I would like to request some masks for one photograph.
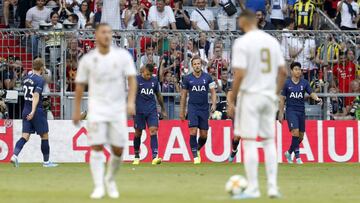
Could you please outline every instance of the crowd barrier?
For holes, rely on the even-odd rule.
[[[356,121],[317,121],[311,120],[306,122],[306,133],[300,148],[301,157],[304,162],[311,163],[354,162],[360,162],[360,123]],[[51,161],[61,162],[81,163],[89,161],[90,152],[90,148],[87,142],[87,137],[86,122],[82,123],[80,127],[74,126],[70,120],[49,121],[50,133]],[[164,162],[191,162],[192,158],[191,151],[189,147],[189,132],[186,121],[168,120],[170,121],[160,121],[158,137],[159,141],[159,156],[163,158]],[[210,121],[210,126],[207,143],[201,151],[201,157],[204,162],[226,162],[231,152],[231,138],[233,137],[232,124],[230,120],[223,121]],[[21,120],[0,120],[0,162],[9,162],[16,141],[21,137]],[[30,140],[24,147],[22,152],[19,157],[20,162],[42,162],[42,157],[40,146],[40,136],[32,135]],[[279,164],[286,161],[282,154],[290,147],[291,137],[286,122],[282,124],[276,122],[276,136],[278,160]],[[134,133],[133,122],[129,120],[128,125],[129,137],[124,150],[123,159],[126,163],[134,159],[133,142]],[[147,162],[151,161],[151,154],[149,133],[144,131],[141,142],[141,152],[140,157],[142,161]],[[241,145],[239,145],[239,151],[236,157],[236,162],[243,162],[243,154]],[[260,153],[260,161],[263,162],[264,158],[261,141],[258,145]],[[109,148],[106,148],[105,154],[109,159]]]

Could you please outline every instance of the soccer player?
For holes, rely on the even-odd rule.
[[[112,28],[107,24],[101,23],[97,25],[95,32],[96,47],[81,58],[78,69],[76,81],[75,104],[73,118],[74,124],[78,124],[81,119],[81,101],[86,83],[89,87],[88,104],[88,110],[87,119],[89,143],[91,147],[90,162],[90,168],[95,188],[90,196],[93,199],[99,199],[105,196],[105,187],[109,198],[118,198],[119,194],[115,181],[115,177],[120,165],[123,148],[126,144],[128,137],[126,110],[129,115],[135,115],[135,102],[137,85],[135,64],[132,57],[128,51],[124,49],[111,46],[112,40]],[[107,169],[105,177],[105,157],[103,151],[105,143],[111,145],[111,155],[107,165]],[[125,82],[126,78],[129,86],[127,102],[126,104]]]
[[[201,164],[200,149],[205,145],[207,139],[207,135],[209,126],[208,122],[209,116],[209,108],[208,93],[211,92],[211,112],[214,112],[216,109],[216,96],[215,83],[212,79],[210,75],[202,71],[202,62],[199,56],[194,56],[191,60],[191,62],[194,72],[184,77],[182,84],[181,98],[180,109],[180,119],[185,121],[185,112],[187,96],[189,93],[187,116],[189,121],[190,135],[190,145],[194,160],[194,164]],[[197,136],[198,128],[200,132],[200,136],[197,141]]]
[[[291,132],[292,137],[292,141],[289,150],[284,153],[288,163],[294,163],[290,155],[294,152],[295,154],[297,164],[303,164],[303,163],[300,157],[299,144],[302,142],[305,130],[305,101],[304,99],[306,91],[310,96],[310,97],[316,101],[321,105],[322,101],[312,90],[308,81],[302,78],[302,73],[301,64],[297,62],[293,62],[290,66],[291,72],[291,78],[287,79],[284,87],[281,94],[279,108],[279,121],[282,122],[284,118],[284,106],[286,101],[286,118],[288,122],[288,126]]]
[[[277,105],[277,95],[279,95],[284,83],[287,73],[285,62],[279,43],[275,38],[261,30],[257,30],[257,22],[255,14],[252,11],[246,10],[239,15],[239,26],[245,33],[243,36],[236,40],[233,46],[232,57],[232,66],[234,73],[232,97],[229,104],[230,114],[234,112],[234,104],[236,99],[236,112],[234,124],[234,134],[241,137],[244,149],[244,160],[245,170],[248,182],[248,186],[243,193],[234,197],[236,199],[259,198],[260,194],[258,183],[258,155],[256,137],[261,136],[265,155],[268,192],[268,196],[272,198],[276,198],[280,196],[277,185],[277,160],[275,142],[275,120]]]
[[[136,114],[134,118],[135,126],[135,136],[134,140],[135,158],[133,162],[134,165],[138,165],[140,162],[140,155],[139,157],[142,131],[146,128],[146,123],[149,129],[151,138],[152,160],[152,164],[156,165],[161,163],[162,159],[158,157],[158,139],[157,135],[158,127],[158,117],[156,104],[155,95],[161,107],[161,113],[164,118],[168,117],[167,116],[164,103],[163,98],[160,92],[157,78],[152,76],[155,67],[151,64],[147,64],[144,68],[140,75],[137,76],[138,87],[136,99]]]
[[[47,118],[42,106],[42,94],[45,81],[41,75],[45,68],[44,61],[40,58],[36,58],[33,62],[33,73],[25,77],[23,81],[24,99],[25,100],[22,115],[22,124],[23,122],[22,136],[17,142],[15,146],[14,153],[11,160],[15,167],[19,167],[18,157],[23,147],[29,139],[31,134],[36,132],[41,138],[41,149],[43,156],[43,167],[55,167],[59,165],[49,161],[50,151],[49,143],[48,126]]]

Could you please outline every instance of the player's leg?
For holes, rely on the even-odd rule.
[[[209,112],[207,111],[203,112],[201,112],[199,116],[199,124],[198,124],[200,131],[200,135],[198,139],[198,153],[201,149],[205,144],[207,140],[209,125],[208,120],[209,116]]]
[[[188,110],[189,129],[190,133],[190,138],[189,143],[190,141],[190,146],[194,160],[194,163],[197,162],[198,154],[198,148],[197,135],[199,123],[199,119],[197,114],[193,111]]]
[[[146,127],[145,119],[144,114],[139,114],[141,113],[134,115],[135,129],[135,135],[133,142],[134,148],[135,158],[133,162],[134,165],[138,165],[140,162],[140,152],[141,138],[142,132]]]
[[[151,113],[146,117],[146,121],[149,128],[150,134],[150,138],[151,138],[150,142],[152,153],[152,164],[155,165],[159,164],[163,161],[162,160],[158,155],[158,134],[157,136],[158,130],[158,116],[156,111],[155,111]]]
[[[304,136],[305,128],[305,113],[299,113],[299,122],[298,143],[295,150],[296,163],[299,164],[303,164],[303,163],[300,157],[300,144],[302,141]]]
[[[281,196],[278,190],[277,179],[277,173],[278,169],[277,156],[275,140],[275,124],[274,126],[275,120],[274,116],[276,113],[276,107],[274,103],[271,99],[267,98],[263,100],[264,108],[260,116],[260,128],[259,135],[264,139],[263,144],[265,159],[265,167],[267,176],[268,196],[272,198],[277,198]]]
[[[103,152],[103,145],[107,143],[107,124],[103,122],[88,122],[88,129],[89,143],[91,147],[90,160],[90,168],[93,180],[94,185],[94,189],[89,198],[96,199],[100,199],[104,197],[105,193],[104,181],[105,165],[105,160],[106,162],[105,156]]]
[[[50,154],[49,137],[47,132],[41,135],[41,151],[43,155],[43,167],[55,167],[59,165],[50,161],[49,160]]]
[[[238,151],[238,147],[240,142],[241,137],[239,136],[234,136],[232,139],[232,150],[228,160],[229,162],[233,162],[234,159]]]
[[[288,125],[289,128],[292,136],[291,144],[288,150],[284,154],[286,158],[288,163],[293,163],[293,161],[291,155],[293,152],[295,153],[296,146],[298,145],[299,131],[299,118],[297,114],[297,112],[287,112],[286,114]]]
[[[19,167],[18,155],[19,155],[23,147],[29,139],[30,138],[30,134],[28,133],[22,133],[22,136],[16,143],[13,155],[11,158],[11,162],[13,163],[14,167]]]

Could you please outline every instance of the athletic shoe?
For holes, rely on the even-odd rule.
[[[162,159],[157,157],[155,157],[152,161],[152,165],[158,165],[162,163]]]
[[[288,163],[292,164],[293,162],[291,156],[291,155],[287,150],[284,155],[285,155],[286,158]]]
[[[43,163],[43,167],[47,168],[56,167],[58,166],[58,164],[48,161]]]
[[[19,167],[18,157],[15,155],[14,154],[11,158],[11,163],[15,166],[13,167],[17,167],[15,168]]]
[[[100,199],[104,197],[105,195],[105,191],[103,187],[96,187],[90,196],[91,199]]]
[[[197,151],[197,157],[194,158],[194,164],[200,164],[201,162],[201,160],[200,151]]]
[[[228,159],[228,162],[231,163],[234,161],[234,157],[233,157],[230,155]]]
[[[140,163],[140,159],[139,158],[135,158],[132,164],[135,165],[139,165]]]
[[[296,161],[296,163],[301,165],[302,164],[304,163],[302,162],[301,158],[297,158]]]
[[[269,198],[281,198],[281,194],[279,192],[277,188],[271,188],[268,190],[268,194]]]
[[[115,181],[105,180],[105,184],[107,193],[110,198],[115,199],[119,198],[119,196],[120,196],[117,188],[116,183]]]
[[[245,199],[253,199],[258,198],[260,197],[260,193],[259,190],[255,190],[257,191],[251,192],[244,191],[243,193],[236,195],[235,194],[232,198],[236,200]]]

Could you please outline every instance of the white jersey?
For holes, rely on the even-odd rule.
[[[233,46],[232,55],[232,68],[237,69],[245,69],[247,72],[241,84],[240,91],[247,93],[253,93],[265,95],[270,97],[276,100],[276,82],[279,66],[285,65],[285,61],[281,49],[279,42],[275,38],[261,30],[252,30],[236,40]]]
[[[128,51],[121,48],[111,47],[110,52],[105,55],[99,53],[98,49],[94,49],[82,57],[79,63],[76,79],[76,83],[83,83],[88,84],[89,88],[88,109],[88,119],[90,122],[109,121],[116,121],[123,118],[126,112],[126,80],[127,76],[135,76],[136,74],[135,65],[132,57]]]

